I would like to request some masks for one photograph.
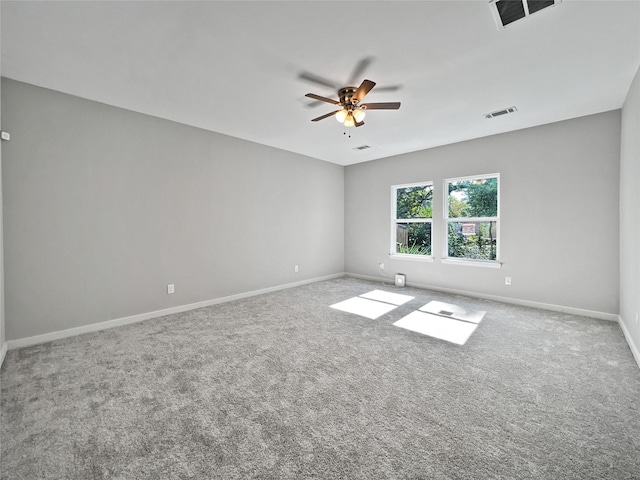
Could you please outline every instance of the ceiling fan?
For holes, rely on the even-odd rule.
[[[376,84],[372,81],[365,79],[359,87],[344,87],[337,91],[339,100],[335,100],[311,93],[309,93],[304,96],[332,104],[340,108],[339,109],[311,120],[314,122],[333,116],[346,127],[359,127],[365,124],[363,121],[366,110],[396,110],[400,108],[400,102],[370,103],[360,103]]]

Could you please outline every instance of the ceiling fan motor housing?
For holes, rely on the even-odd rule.
[[[351,100],[357,89],[356,87],[346,87],[339,90],[338,94],[340,101],[345,108],[351,105],[355,105],[358,103]]]

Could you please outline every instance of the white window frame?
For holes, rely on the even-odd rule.
[[[500,189],[501,182],[499,173],[493,173],[491,174],[473,175],[469,176],[444,179],[443,184],[443,194],[444,198],[443,205],[443,230],[444,248],[442,258],[442,263],[478,266],[497,268],[501,268],[500,257]],[[497,215],[494,217],[449,217],[449,184],[456,182],[478,180],[486,178],[497,178]],[[491,222],[496,221],[496,260],[487,260],[453,257],[449,257],[448,239],[449,223],[454,222],[464,223],[467,222]]]
[[[435,192],[433,181],[425,181],[407,184],[395,185],[391,185],[391,240],[389,257],[396,259],[407,259],[412,260],[433,262],[433,207],[432,209],[432,218],[423,218],[401,219],[397,218],[397,191],[403,188],[425,186],[430,186],[432,190],[432,196]],[[429,223],[431,226],[431,236],[432,242],[430,255],[406,254],[396,252],[397,232],[397,225],[400,223]]]

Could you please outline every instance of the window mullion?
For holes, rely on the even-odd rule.
[[[462,222],[460,223],[467,222],[484,222],[497,221],[499,217],[447,217],[446,220],[450,222]]]
[[[396,223],[423,223],[432,222],[432,218],[412,218],[408,219],[395,219]]]

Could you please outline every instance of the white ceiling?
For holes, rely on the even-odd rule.
[[[640,62],[640,1],[598,1],[568,0],[499,30],[487,0],[449,1],[342,1],[78,2],[2,2],[2,76],[344,165],[356,163],[614,109],[620,108]],[[399,111],[369,111],[363,127],[351,129],[351,139],[342,134],[345,129],[332,118],[315,123],[309,120],[335,109],[329,103],[309,107],[308,92],[336,98],[335,91],[299,77],[304,73],[346,85],[358,66],[367,66],[354,82],[355,87],[366,77],[379,85],[368,94],[366,102],[402,101]],[[519,110],[514,114],[487,120],[482,114],[514,105]],[[353,146],[371,145],[369,150],[353,151]]]

